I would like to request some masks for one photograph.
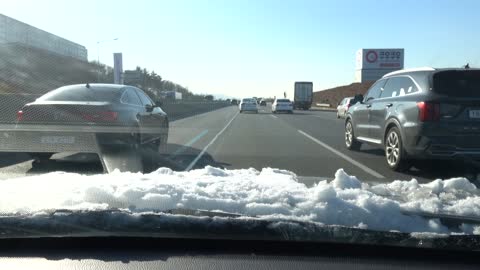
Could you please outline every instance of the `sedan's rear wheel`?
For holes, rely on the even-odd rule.
[[[355,139],[354,134],[353,124],[352,124],[351,120],[348,120],[345,126],[345,144],[348,150],[359,150],[361,146],[361,143]]]
[[[395,171],[399,171],[399,172],[408,170],[411,166],[411,164],[407,158],[403,148],[403,144],[399,130],[395,127],[392,127],[387,133],[385,141],[385,154],[387,163],[390,168]]]
[[[37,162],[45,162],[49,160],[53,155],[55,153],[29,153],[29,154],[34,161]]]
[[[139,134],[132,134],[130,145],[130,147],[136,151],[137,151],[141,150],[142,146],[142,142],[141,135]]]
[[[152,150],[161,154],[167,154],[167,147],[168,139],[168,135],[162,135],[160,138],[152,142]]]

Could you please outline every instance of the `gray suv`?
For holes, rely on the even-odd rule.
[[[401,171],[408,170],[415,161],[434,159],[451,159],[480,160],[480,69],[444,69],[422,68],[418,69],[396,71],[385,75],[370,88],[364,97],[360,95],[355,96],[358,102],[347,111],[345,126],[345,142],[347,149],[358,150],[363,142],[383,147],[388,165],[392,170]]]

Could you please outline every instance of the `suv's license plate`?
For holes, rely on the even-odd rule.
[[[480,110],[470,110],[469,113],[469,117],[472,118],[480,118]]]
[[[40,140],[42,144],[74,144],[75,142],[75,137],[73,136],[42,136]]]

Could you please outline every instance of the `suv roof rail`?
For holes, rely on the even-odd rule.
[[[434,71],[435,69],[431,67],[419,67],[421,68],[416,68],[404,69],[391,72],[384,75],[383,75],[382,79],[383,78],[393,75],[401,74],[409,72],[426,71]]]

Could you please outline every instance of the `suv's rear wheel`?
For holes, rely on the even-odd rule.
[[[361,146],[361,143],[354,138],[354,134],[353,125],[351,121],[352,120],[347,120],[345,127],[345,142],[347,149],[352,150],[359,150]]]
[[[403,144],[399,130],[396,126],[389,129],[385,138],[385,154],[387,163],[390,168],[395,171],[404,171],[408,170],[411,166],[410,162],[407,158],[403,148]]]

